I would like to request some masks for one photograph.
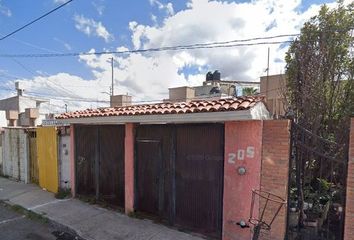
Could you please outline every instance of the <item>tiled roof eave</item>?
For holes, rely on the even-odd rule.
[[[246,110],[229,111],[217,112],[207,112],[191,113],[175,114],[139,115],[133,115],[96,117],[57,119],[58,122],[68,124],[113,124],[136,123],[189,123],[216,122],[220,122],[242,120],[247,120],[254,119],[252,115],[250,109]]]
[[[128,116],[136,116],[136,118],[143,118],[140,116],[155,115],[161,116],[166,115],[179,115],[201,113],[226,112],[231,111],[239,111],[248,110],[254,107],[258,103],[263,101],[263,97],[257,96],[249,96],[247,97],[237,97],[225,98],[217,100],[199,100],[188,102],[160,103],[125,106],[117,107],[111,107],[95,109],[90,109],[74,111],[75,112],[64,113],[56,117],[56,119],[66,119],[87,118],[110,117],[115,116],[119,117]]]

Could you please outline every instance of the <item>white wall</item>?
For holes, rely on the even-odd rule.
[[[68,135],[61,135],[59,138],[59,174],[60,188],[67,189],[69,189],[71,185],[70,182],[71,181],[70,174],[70,136]]]
[[[0,127],[7,127],[7,126],[6,111],[0,111]]]
[[[27,135],[24,130],[25,129],[19,128],[5,128],[3,136],[3,145],[2,150],[3,154],[3,175],[7,176],[14,179],[28,183],[29,181],[29,167],[28,144],[28,140]]]

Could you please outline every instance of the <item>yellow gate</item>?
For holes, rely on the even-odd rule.
[[[41,127],[37,129],[37,150],[39,170],[39,183],[40,187],[44,188],[51,192],[56,193],[58,192],[59,183],[58,174],[58,153],[57,146],[58,148],[57,141],[58,137],[57,136],[57,132],[55,127]]]

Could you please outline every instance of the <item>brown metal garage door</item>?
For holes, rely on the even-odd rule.
[[[211,124],[203,125],[182,125],[177,127],[176,154],[176,167],[175,171],[176,179],[176,213],[175,224],[184,226],[211,236],[221,236],[222,212],[223,174],[224,130],[223,125]]]
[[[136,210],[152,214],[173,225],[214,237],[221,237],[222,211],[223,167],[224,137],[224,128],[222,124],[193,124],[189,125],[142,125],[137,128],[136,141]]]
[[[95,169],[95,160],[97,156],[98,149],[97,138],[98,132],[96,127],[92,126],[75,126],[75,150],[76,156],[75,160],[76,178],[76,191],[78,195],[95,196],[96,192]]]
[[[114,125],[92,126],[80,126],[75,126],[75,137],[76,147],[75,151],[76,155],[76,190],[78,194],[96,198],[98,200],[103,201],[109,204],[115,205],[124,208],[124,144],[125,130],[124,126]]]

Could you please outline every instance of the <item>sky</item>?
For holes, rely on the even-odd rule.
[[[75,0],[64,7],[6,39],[0,41],[0,54],[40,54],[117,51],[157,48],[171,46],[217,42],[299,33],[303,23],[316,14],[323,3],[335,7],[335,0],[241,0],[237,1],[225,0],[221,1],[201,0],[135,0],[125,1],[103,0]],[[260,76],[266,75],[268,46],[270,50],[270,74],[284,73],[284,59],[288,44],[276,44],[221,48],[105,55],[99,55],[41,58],[0,57],[0,98],[15,96],[14,83],[19,80],[27,95],[50,100],[46,107],[47,111],[58,113],[65,111],[65,103],[69,111],[84,108],[94,108],[108,105],[112,71],[109,58],[114,57],[114,76],[115,94],[131,94],[135,103],[160,100],[168,97],[168,88],[179,86],[197,86],[205,80],[205,74],[209,71],[219,70],[223,80],[258,81]],[[0,37],[7,34],[67,1],[65,0],[38,0],[34,1],[12,0],[0,0]],[[293,36],[277,39],[281,41],[292,40]]]

